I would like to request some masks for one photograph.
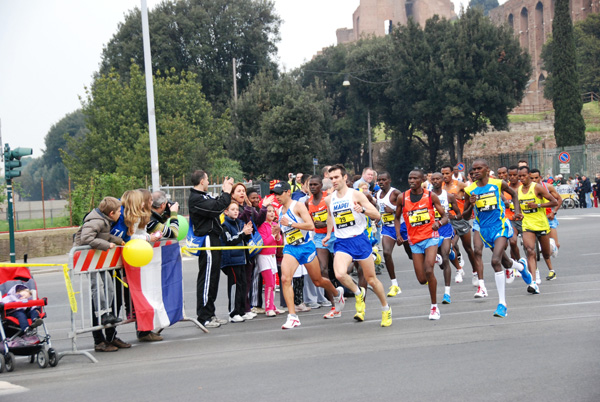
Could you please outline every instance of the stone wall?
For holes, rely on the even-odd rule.
[[[67,254],[72,247],[73,241],[73,234],[77,232],[77,227],[67,228],[43,230],[27,231],[19,232],[15,233],[15,251],[17,259],[22,259],[24,254],[28,254],[28,258],[32,258]],[[9,233],[2,233],[0,236],[0,262],[10,262],[10,254]]]

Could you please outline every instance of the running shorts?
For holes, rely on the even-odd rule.
[[[471,230],[471,226],[467,220],[463,219],[459,220],[450,220],[450,223],[452,227],[453,227],[455,232],[458,236],[462,236],[466,234]]]
[[[503,227],[500,225],[496,226],[496,225],[492,228],[478,228],[479,235],[480,235],[486,248],[493,248],[496,240],[500,237],[504,237],[510,239],[513,235],[513,229],[511,224],[507,224]]]
[[[381,236],[387,236],[393,239],[393,240],[397,240],[397,238],[395,228],[394,226],[383,226],[381,230]]]
[[[353,237],[341,239],[337,238],[334,245],[334,249],[335,253],[341,252],[347,254],[351,256],[353,260],[358,261],[364,260],[371,257],[372,253],[372,248],[371,243],[365,233],[361,233],[361,234]]]
[[[510,221],[513,228],[513,230],[517,232],[517,234],[521,234],[523,233],[522,224],[522,220],[512,220]]]
[[[432,238],[424,240],[416,244],[412,245],[410,245],[411,250],[413,254],[425,254],[425,250],[430,247],[434,246],[438,246],[440,239],[436,237],[437,238]]]
[[[440,237],[452,239],[454,236],[454,230],[451,224],[447,223],[449,224],[444,225],[438,229],[439,238]]]
[[[329,252],[333,254],[334,252],[334,243],[335,245],[336,238],[334,233],[332,233],[330,238],[328,242],[327,241],[327,246],[323,246],[322,241],[326,236],[326,233],[315,233],[314,238],[314,242],[317,249],[325,249],[329,250]]]
[[[287,254],[290,255],[296,259],[300,265],[306,264],[311,262],[316,256],[316,249],[315,244],[311,239],[307,242],[299,245],[285,245],[283,249],[283,255]]]
[[[554,229],[558,228],[559,224],[559,223],[556,217],[552,220],[548,220],[550,228],[550,229]]]

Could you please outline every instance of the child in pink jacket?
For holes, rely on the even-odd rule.
[[[272,317],[283,312],[275,308],[274,297],[277,269],[276,256],[276,248],[271,247],[263,249],[257,257],[257,268],[261,274],[265,285],[265,293],[264,297],[265,303],[265,316]],[[276,214],[273,206],[269,205],[267,208],[266,220],[258,229],[265,246],[282,245],[282,239],[279,226],[274,221]]]

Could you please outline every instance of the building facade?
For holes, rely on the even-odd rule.
[[[406,24],[411,17],[423,27],[425,24],[426,20],[436,15],[450,19],[457,18],[454,10],[454,6],[451,0],[360,0],[360,4],[353,14],[353,28],[341,28],[336,31],[337,39],[338,44],[357,41],[361,36],[370,35],[382,36],[390,32],[393,25],[399,24]]]
[[[526,91],[526,95],[522,103],[517,109],[526,113],[535,112],[551,108],[551,103],[543,97],[543,88],[547,73],[543,68],[543,62],[541,55],[543,45],[551,34],[556,0],[508,0],[506,3],[490,11],[489,16],[498,25],[506,23],[512,27],[522,47],[531,55],[533,71],[532,76]],[[600,0],[569,0],[572,22],[583,20],[590,14],[600,12]]]

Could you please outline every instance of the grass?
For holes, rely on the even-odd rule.
[[[44,226],[43,219],[26,219],[26,220],[18,220],[15,226],[15,230],[21,230],[42,229]],[[46,228],[64,227],[69,226],[69,217],[55,217],[51,219],[48,217],[46,220]],[[7,232],[9,229],[8,221],[0,221],[0,232]]]
[[[510,123],[518,123],[533,122],[542,121],[546,119],[548,115],[553,113],[549,111],[545,111],[547,112],[543,112],[532,114],[512,114],[508,116]]]

